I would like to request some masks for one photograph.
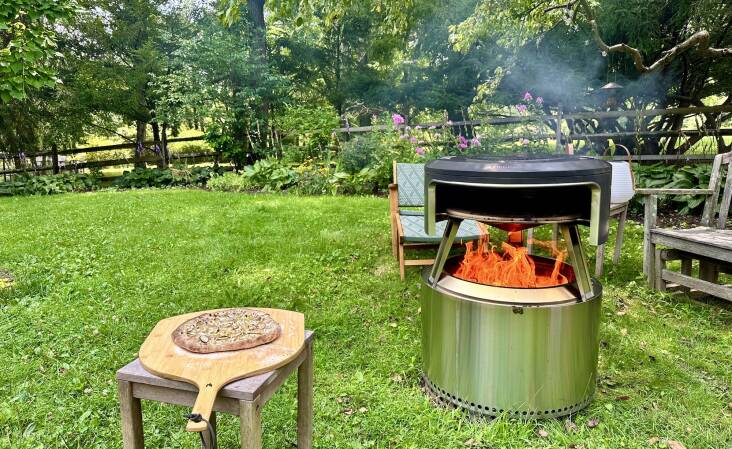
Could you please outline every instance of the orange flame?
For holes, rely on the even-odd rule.
[[[554,267],[550,274],[541,274],[537,273],[535,261],[528,253],[528,249],[521,246],[514,246],[504,241],[501,245],[503,253],[497,252],[495,246],[489,244],[489,236],[484,232],[475,248],[474,242],[467,242],[466,247],[466,252],[462,261],[454,276],[464,280],[490,285],[519,288],[531,288],[555,286],[566,284],[568,281],[567,277],[561,274],[560,270],[566,257],[566,252],[558,250],[554,244],[534,240],[532,243],[550,250],[555,258]],[[509,241],[516,241],[514,233],[509,233]]]

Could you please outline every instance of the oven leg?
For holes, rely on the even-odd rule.
[[[578,288],[583,299],[587,299],[593,296],[593,292],[592,283],[586,257],[582,245],[579,232],[576,225],[572,224],[570,225],[560,225],[561,231],[565,240],[574,272]]]
[[[438,282],[446,261],[449,255],[453,243],[462,220],[460,219],[449,217],[446,224],[445,230],[432,267],[428,281],[434,287]]]

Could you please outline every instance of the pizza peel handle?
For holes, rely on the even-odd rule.
[[[199,414],[208,422],[217,394],[221,388],[232,381],[266,372],[281,367],[296,358],[304,347],[304,317],[301,313],[278,309],[258,308],[250,308],[267,313],[280,324],[282,331],[280,337],[270,343],[249,349],[202,354],[194,353],[181,348],[174,343],[172,337],[173,331],[182,323],[201,314],[216,311],[214,310],[190,313],[161,320],[155,327],[142,345],[139,354],[140,362],[146,370],[161,377],[188,382],[197,386],[199,392],[191,413]],[[201,432],[207,429],[206,423],[189,421],[186,430],[192,432]]]

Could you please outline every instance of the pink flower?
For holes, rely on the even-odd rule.
[[[415,125],[415,129],[420,130],[418,129],[422,129],[422,126],[421,125],[417,125],[416,127]]]
[[[464,136],[460,135],[459,134],[458,139],[459,143],[467,146],[468,142],[466,138]]]
[[[528,102],[532,100],[533,98],[531,94],[527,91],[528,92],[525,92],[523,97],[524,101]]]
[[[459,145],[458,143],[458,148],[462,149],[466,149],[468,146],[467,144],[461,143]]]
[[[419,142],[418,141],[416,137],[410,137],[409,141],[414,144],[415,143]]]
[[[407,125],[404,129],[407,131],[411,130],[412,129],[411,126]]]
[[[416,147],[415,149],[415,153],[421,156],[424,155],[425,151],[423,147]]]
[[[392,119],[395,126],[399,125],[404,123],[405,121],[404,117],[400,115],[395,113],[396,114],[392,114]]]
[[[402,140],[403,140],[407,139],[409,136],[405,134],[403,134],[398,137]]]
[[[520,113],[525,113],[527,110],[527,106],[523,104],[520,104],[516,106],[517,111]]]
[[[544,101],[542,97],[541,96],[537,96],[535,102],[536,100],[536,104],[541,105],[542,105]]]
[[[475,137],[471,139],[470,144],[473,146],[480,146],[481,144],[478,138],[476,137]]]
[[[529,144],[529,140],[525,138],[521,140],[521,144],[523,145],[527,145]]]

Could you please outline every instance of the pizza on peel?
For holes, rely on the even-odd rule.
[[[246,349],[269,343],[277,339],[281,334],[281,326],[267,313],[256,310],[244,308],[234,308],[205,313],[186,321],[176,328],[172,335],[174,343],[184,349],[196,353],[208,353]]]

